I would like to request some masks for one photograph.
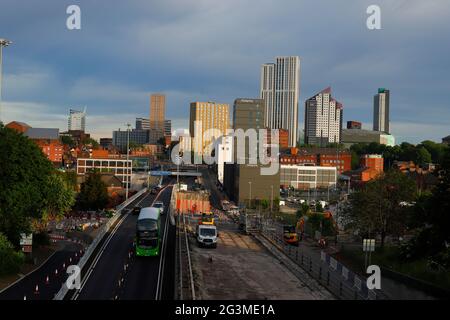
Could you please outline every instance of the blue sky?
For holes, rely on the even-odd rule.
[[[324,0],[294,1],[280,0],[229,0],[225,1],[203,0],[116,1],[96,0],[46,0],[33,1],[0,0],[0,37],[11,39],[15,43],[4,50],[4,71],[2,121],[21,120],[35,126],[57,127],[66,131],[68,108],[88,107],[87,127],[96,138],[112,136],[111,131],[149,113],[149,93],[164,92],[167,96],[167,118],[172,119],[174,128],[187,128],[190,101],[212,100],[231,104],[237,97],[258,97],[260,65],[274,60],[276,55],[299,55],[301,60],[299,127],[303,128],[304,100],[327,86],[332,87],[334,97],[344,104],[344,120],[362,120],[366,129],[371,129],[373,96],[379,86],[391,89],[391,128],[398,141],[418,142],[426,139],[439,140],[450,133],[450,22],[450,6],[447,0],[352,0],[346,1]],[[81,7],[82,30],[69,31],[66,27],[66,7],[75,3]],[[371,31],[366,28],[366,7],[374,3],[381,7],[382,30]]]

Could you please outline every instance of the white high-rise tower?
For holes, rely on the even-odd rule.
[[[266,108],[265,124],[268,128],[275,129],[286,129],[289,133],[289,146],[296,147],[298,130],[298,103],[300,75],[300,60],[298,56],[286,56],[284,57],[276,57],[276,63],[263,64],[261,68],[260,97],[265,100]]]
[[[86,106],[83,111],[79,111],[71,109],[70,109],[69,113],[68,124],[68,129],[69,131],[76,130],[80,130],[84,132],[85,132],[86,109]]]
[[[390,131],[389,124],[390,91],[383,88],[379,88],[377,93],[374,97],[374,104],[373,127],[373,131],[379,131],[387,133]]]
[[[324,147],[330,143],[339,143],[341,139],[343,108],[342,104],[334,99],[331,95],[331,88],[329,87],[305,101],[305,143]]]

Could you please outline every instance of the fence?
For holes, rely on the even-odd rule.
[[[93,241],[86,250],[84,254],[78,263],[78,267],[82,270],[91,257],[98,245],[114,223],[115,223],[120,216],[123,209],[147,191],[148,189],[144,188],[124,202],[116,207],[116,211],[114,215],[109,219],[99,232]],[[69,290],[65,282],[63,284],[59,292],[55,295],[54,300],[63,300]]]
[[[259,223],[258,232],[267,239],[293,261],[309,274],[312,278],[316,280],[339,299],[348,300],[381,300],[389,298],[380,290],[374,290],[368,289],[365,278],[357,275],[335,259],[327,254],[323,251],[317,252],[314,249],[301,245],[297,247],[285,243],[282,237],[283,233],[281,225],[270,219],[263,219],[255,215],[252,223],[253,227]]]

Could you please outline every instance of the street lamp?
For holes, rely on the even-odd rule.
[[[273,185],[271,185],[271,205],[270,210],[272,216],[273,210]]]
[[[251,181],[247,182],[249,183],[249,210],[251,206],[252,194],[252,188],[251,190],[252,183]]]
[[[12,42],[8,40],[0,38],[0,123],[2,123],[1,119],[1,115],[2,93],[2,53],[3,47],[6,47],[13,43]]]
[[[128,122],[127,125],[127,156],[126,161],[127,159],[126,174],[126,201],[128,200],[129,188],[129,175],[128,177],[129,170],[128,165],[129,167],[129,149],[130,131],[130,126],[131,126]]]

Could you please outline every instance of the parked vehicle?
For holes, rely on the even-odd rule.
[[[164,214],[165,209],[164,204],[162,201],[155,201],[153,205],[152,206],[153,208],[157,208],[160,209],[160,213],[163,214]]]
[[[210,225],[215,225],[215,221],[214,216],[212,212],[204,212],[206,213],[202,213],[201,220],[200,218],[199,224]]]
[[[218,235],[217,228],[215,225],[211,225],[199,224],[196,228],[196,239],[199,246],[199,247],[206,246],[216,248],[217,246]]]

